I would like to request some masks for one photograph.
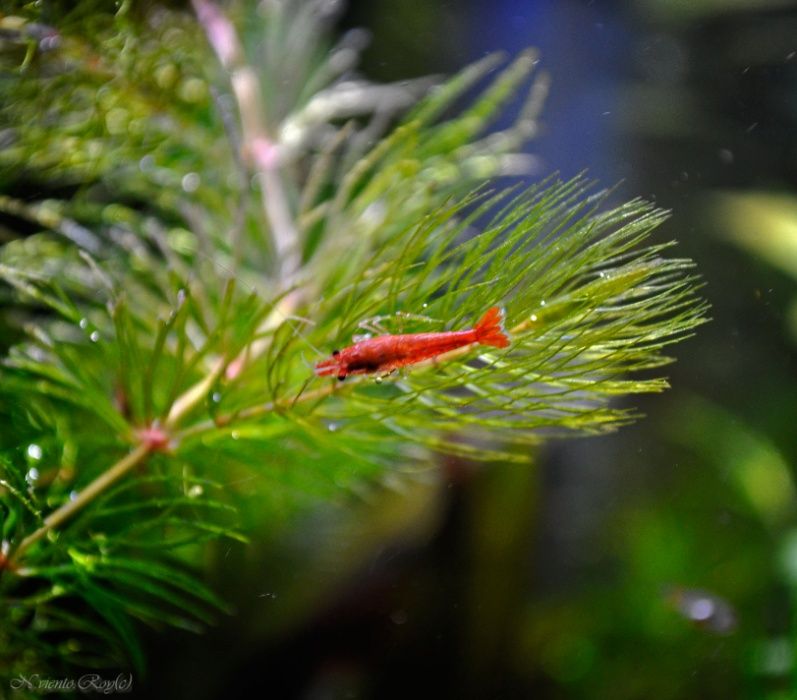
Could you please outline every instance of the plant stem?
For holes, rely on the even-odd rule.
[[[322,398],[332,394],[340,388],[339,383],[333,383],[290,399],[276,400],[244,409],[229,416],[215,419],[209,419],[193,425],[177,433],[173,437],[174,441],[178,443],[185,439],[204,433],[239,420],[244,420],[259,417],[283,408],[289,408],[295,404]]]
[[[65,504],[49,515],[40,527],[21,542],[11,558],[12,564],[18,561],[22,554],[33,544],[61,525],[106,489],[124,476],[136,466],[142,463],[157,446],[144,442],[104,472],[79,493],[75,499]],[[341,386],[336,382],[291,398],[279,399],[247,408],[227,417],[202,421],[174,434],[172,439],[177,443],[236,421],[256,418],[296,404],[323,398],[332,394]],[[200,402],[226,365],[221,362],[217,369],[185,392],[176,400],[167,420],[167,427],[175,427],[182,417]],[[458,358],[471,350],[475,343],[448,352],[413,366],[416,370],[431,367],[443,362]],[[511,329],[510,333],[515,334],[525,331],[531,326],[531,321],[524,321]]]
[[[293,220],[279,170],[278,147],[268,136],[262,112],[260,86],[254,70],[245,63],[243,49],[234,27],[215,4],[209,0],[192,0],[193,7],[211,45],[221,64],[228,72],[240,115],[242,131],[240,161],[248,160],[254,165],[261,186],[263,211],[268,222],[277,261],[277,273],[284,289],[290,288],[300,265],[297,230]],[[203,400],[221,374],[233,367],[237,374],[245,363],[256,357],[268,347],[268,341],[262,340],[251,344],[236,358],[228,362],[220,361],[212,371],[175,401],[166,420],[166,428],[174,428],[187,413]],[[258,334],[275,327],[295,310],[301,295],[298,290],[292,290],[258,330]]]
[[[154,449],[152,445],[145,443],[141,443],[125,456],[104,472],[81,491],[76,498],[61,506],[47,517],[39,528],[21,542],[12,556],[12,562],[17,562],[23,553],[32,545],[65,522],[102,492],[124,476],[136,466],[143,462]]]
[[[80,492],[77,497],[57,509],[46,518],[41,526],[21,542],[11,558],[11,564],[15,563],[29,547],[65,522],[106,489],[124,476],[136,466],[144,462],[150,453],[159,448],[157,444],[145,441],[140,443],[129,453],[100,475]],[[180,395],[174,402],[164,426],[167,431],[175,428],[183,417],[202,401],[215,382],[229,365],[220,360],[216,367],[205,377]],[[259,415],[283,406],[287,407],[296,401],[323,397],[337,388],[333,385],[304,395],[292,401],[274,402],[242,411],[239,415],[243,418]],[[267,329],[279,324],[278,316],[284,317],[289,314],[298,297],[295,291],[284,300],[284,308],[277,307],[263,324]],[[195,432],[202,432],[216,425],[211,421],[204,421],[177,435],[178,439]],[[247,355],[246,349],[238,358],[242,362]],[[256,352],[263,352],[263,347],[256,348]]]
[[[106,489],[125,475],[136,466],[144,462],[150,453],[159,448],[155,443],[141,442],[128,454],[105,471],[81,491],[74,500],[68,502],[50,514],[39,528],[21,542],[11,558],[13,565],[30,546],[45,536],[48,532],[57,528]],[[167,431],[175,428],[183,417],[202,401],[215,382],[229,365],[220,360],[215,368],[206,376],[183,393],[174,401],[164,426]],[[275,318],[275,314],[284,315],[289,312],[289,308],[277,309],[266,319],[264,326],[270,328],[279,323]],[[267,404],[267,411],[263,411],[263,407],[253,407],[261,411],[246,411],[256,414],[271,411],[282,402]],[[241,362],[247,354],[246,350],[239,355]],[[309,392],[323,397],[326,392]],[[193,428],[206,425],[201,423]],[[305,399],[313,397],[307,394]],[[188,431],[184,431],[180,435],[185,435]],[[288,298],[295,298],[295,293]],[[212,421],[205,421],[213,425]]]
[[[177,425],[182,418],[201,401],[203,400],[221,374],[224,370],[226,365],[223,361],[219,361],[216,367],[203,378],[174,400],[165,422],[165,428],[170,429]]]
[[[247,408],[230,415],[214,419],[209,419],[195,424],[175,434],[173,438],[177,443],[223,426],[227,426],[237,421],[255,418],[271,413],[278,409],[289,408],[296,404],[323,398],[332,394],[344,387],[336,381],[328,385],[292,398],[279,399]],[[440,354],[434,358],[417,363],[413,365],[413,371],[427,369],[463,356],[479,344],[474,343]],[[516,335],[526,331],[533,327],[535,322],[529,319],[515,326],[509,331],[510,335]],[[354,385],[349,383],[349,387]]]
[[[210,43],[223,67],[228,71],[241,120],[242,138],[241,150],[244,158],[254,165],[261,187],[263,212],[268,222],[277,261],[277,274],[285,288],[289,287],[300,265],[300,256],[298,246],[298,235],[279,170],[280,162],[279,145],[268,135],[261,107],[262,97],[257,75],[253,69],[245,63],[243,49],[234,27],[215,4],[208,0],[192,0],[193,7]]]

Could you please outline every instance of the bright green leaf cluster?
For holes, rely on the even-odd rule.
[[[220,539],[243,541],[236,515],[256,500],[258,518],[276,525],[300,504],[331,497],[430,460],[436,450],[481,459],[529,460],[530,445],[551,434],[601,432],[630,421],[634,413],[611,403],[615,396],[663,390],[665,379],[645,373],[665,365],[664,347],[694,330],[705,313],[690,262],[663,256],[668,246],[644,242],[664,214],[642,201],[607,209],[604,195],[583,180],[543,182],[527,190],[487,191],[485,179],[522,171],[535,163],[518,149],[534,133],[546,78],[536,77],[515,124],[491,135],[487,128],[536,67],[530,52],[494,75],[499,59],[490,56],[435,90],[394,126],[427,83],[385,86],[352,79],[350,44],[327,51],[325,3],[306,0],[269,15],[238,7],[246,31],[227,56],[212,56],[226,19],[208,3],[194,3],[212,16],[203,29],[186,14],[123,5],[114,15],[91,4],[92,34],[80,25],[87,15],[65,10],[59,17],[57,44],[42,45],[21,16],[0,50],[12,78],[0,85],[0,137],[11,145],[0,151],[0,271],[5,351],[0,372],[0,509],[3,543],[0,589],[0,631],[4,668],[19,670],[67,660],[83,665],[143,660],[132,620],[195,629],[226,608],[196,574],[207,548]],[[312,364],[363,332],[447,331],[472,326],[488,307],[503,305],[512,344],[504,350],[471,349],[387,378],[359,377],[340,383],[314,376]],[[260,115],[223,68],[231,60],[261,71],[251,89],[266,103]],[[488,85],[459,116],[441,119],[480,80]],[[278,257],[287,234],[300,262],[287,276]],[[275,161],[263,166],[264,141]],[[265,120],[252,138],[253,114]]]

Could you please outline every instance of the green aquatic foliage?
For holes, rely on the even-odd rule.
[[[527,461],[531,445],[550,435],[598,433],[629,422],[636,413],[611,401],[617,396],[663,390],[665,349],[705,320],[691,261],[667,256],[669,245],[647,241],[665,213],[639,200],[615,208],[589,181],[548,179],[528,189],[487,186],[486,179],[521,173],[535,161],[518,150],[534,134],[546,84],[530,51],[499,70],[501,58],[489,57],[433,90],[428,81],[376,86],[353,74],[359,39],[350,35],[334,46],[327,43],[332,17],[325,2],[269,3],[241,7],[229,18],[210,2],[195,0],[194,14],[125,5],[111,15],[99,5],[58,14],[5,17],[1,52],[8,78],[0,86],[0,233],[5,355],[0,372],[0,501],[3,541],[0,610],[3,669],[10,673],[62,664],[145,664],[134,621],[199,630],[227,608],[201,577],[202,562],[220,540],[246,541],[236,510],[249,498],[258,497],[261,518],[275,520],[310,499],[327,498],[426,463],[436,451],[480,459]],[[468,327],[496,303],[504,306],[511,343],[507,349],[468,349],[388,377],[359,377],[340,382],[314,376],[311,364],[364,332],[440,331]],[[488,134],[489,125],[524,84],[529,94],[513,126]],[[480,90],[463,112],[453,109],[476,86]]]

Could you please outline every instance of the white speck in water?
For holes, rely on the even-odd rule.
[[[734,155],[731,149],[723,148],[718,150],[718,155],[720,162],[726,165],[732,164],[734,160]]]
[[[383,381],[383,377],[381,375],[377,375],[375,378],[375,382],[380,385]]]
[[[427,303],[423,303],[422,306],[423,309],[428,308],[428,304]]]
[[[715,608],[713,601],[707,598],[698,598],[691,603],[689,607],[689,616],[696,621],[704,621],[709,619],[714,614]]]
[[[535,314],[531,314],[530,319],[532,322],[536,322],[538,320],[538,316]]]
[[[546,305],[546,301],[545,300],[541,300],[539,305],[544,307]]]
[[[38,444],[32,443],[27,447],[26,453],[28,457],[33,460],[37,460],[41,459],[43,453],[41,448]]]
[[[84,330],[88,327],[89,323],[87,318],[81,318],[79,322],[79,327]]]
[[[391,613],[390,618],[393,623],[397,625],[402,625],[406,623],[408,618],[407,612],[401,609],[395,611]]]
[[[39,479],[39,471],[35,467],[31,467],[33,468],[29,469],[26,475],[26,481],[30,484],[32,484]]]
[[[142,158],[139,163],[139,167],[142,172],[146,172],[154,170],[154,159],[151,155],[147,155]]]
[[[797,55],[797,51],[790,51],[786,56],[786,60],[789,61],[793,60]]]
[[[78,497],[78,493],[76,490],[72,490],[69,495],[70,502],[71,501],[75,501]]]
[[[335,432],[337,429],[337,425],[334,423],[329,423],[328,427],[328,431],[333,432]]]
[[[220,402],[222,397],[221,396],[220,392],[213,392],[211,396],[211,399],[213,403],[218,403]]]
[[[203,494],[203,487],[199,484],[195,484],[188,490],[187,495],[191,498],[197,498]]]
[[[361,215],[364,222],[370,226],[375,227],[382,224],[386,215],[387,211],[385,203],[381,201],[375,201],[367,206]]]
[[[99,332],[95,330],[91,333],[89,337],[91,341],[96,343],[99,340],[100,336]]]
[[[200,176],[194,172],[190,172],[183,177],[181,182],[182,188],[186,193],[190,193],[195,192],[198,188],[200,184]]]

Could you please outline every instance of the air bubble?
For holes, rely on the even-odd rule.
[[[201,180],[199,175],[194,172],[190,172],[183,177],[181,183],[182,189],[187,193],[193,193],[199,188]]]
[[[31,443],[27,448],[26,452],[28,457],[33,460],[40,460],[42,456],[43,452],[41,447],[37,444]]]
[[[213,403],[220,403],[222,397],[220,393],[221,392],[213,392],[212,396],[211,394],[211,399]]]
[[[538,316],[535,314],[531,314],[530,319],[532,322],[536,322],[538,320]]]
[[[338,428],[336,424],[334,423],[330,423],[328,426],[328,431],[331,432],[335,432]]]
[[[39,470],[34,467],[27,471],[27,473],[25,478],[28,483],[32,485],[38,480],[40,475]]]
[[[380,385],[383,381],[383,377],[381,375],[377,375],[375,378],[375,382]]]
[[[238,440],[240,436],[239,432],[237,431],[232,431],[231,434],[231,438],[234,440]]]
[[[84,330],[88,327],[89,323],[87,318],[81,318],[79,322],[79,327]]]
[[[188,490],[187,494],[189,498],[196,498],[200,497],[203,493],[203,487],[199,484],[195,484]]]
[[[408,619],[408,616],[406,611],[402,609],[395,611],[391,613],[390,618],[392,622],[396,625],[402,625],[406,623]]]
[[[704,621],[709,619],[714,614],[715,608],[714,602],[707,598],[699,598],[691,603],[689,607],[689,615],[693,620],[700,621]]]
[[[145,155],[139,162],[139,169],[143,172],[150,172],[154,170],[155,164],[153,156],[149,155]]]
[[[95,330],[91,333],[89,337],[91,341],[96,343],[100,338],[100,336],[99,332]]]

